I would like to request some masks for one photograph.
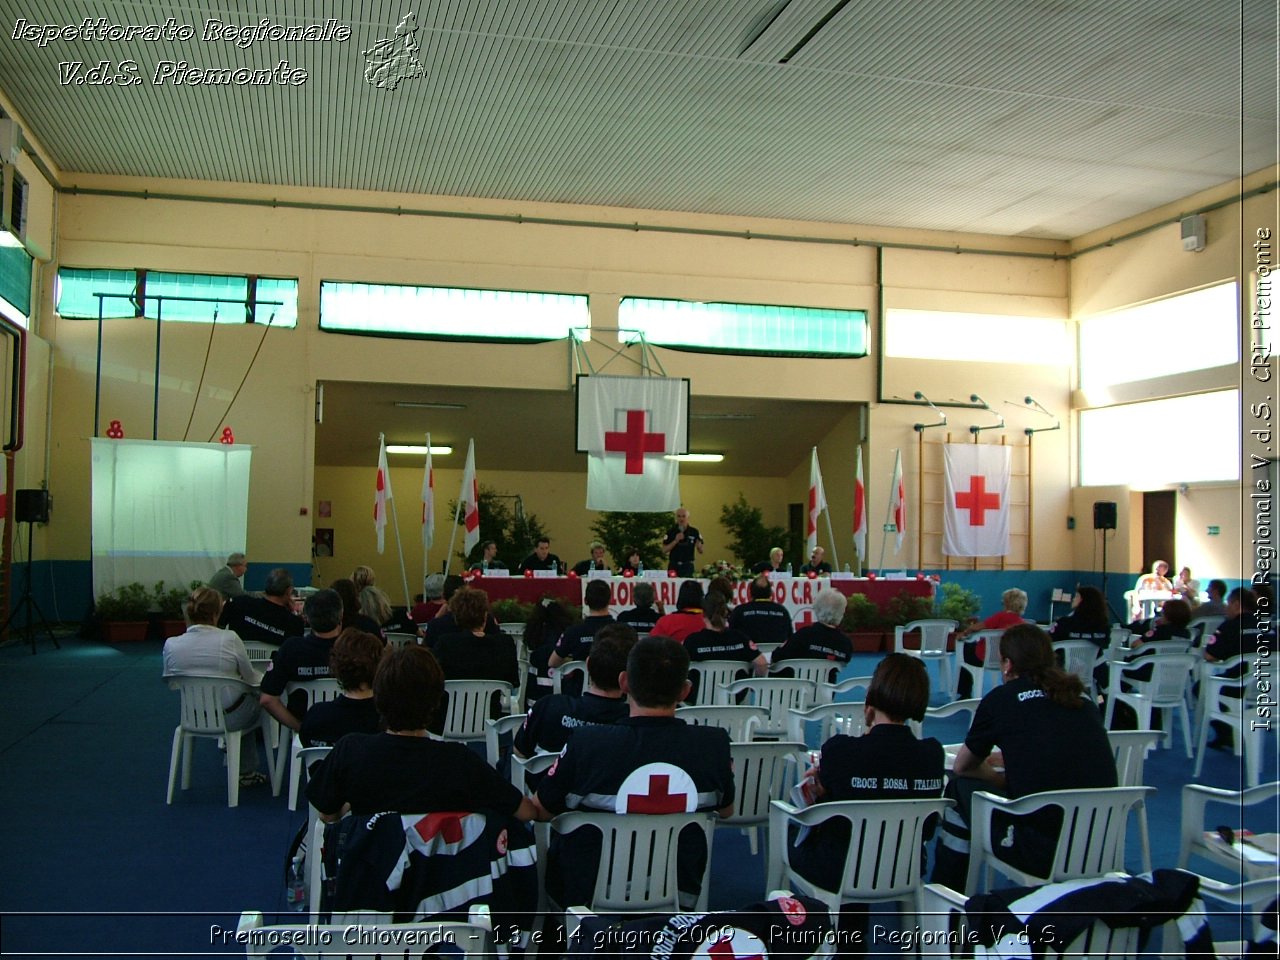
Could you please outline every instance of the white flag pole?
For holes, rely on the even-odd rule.
[[[447,579],[452,560],[457,534],[462,504],[460,497],[455,506],[455,514],[448,553],[447,552],[444,573]]]
[[[829,543],[831,544],[832,568],[833,572],[839,569],[838,555],[836,545],[836,541],[834,535],[830,518],[830,509],[829,505],[825,511],[826,523],[828,530]]]
[[[895,469],[891,479],[891,488],[887,506],[886,516],[882,532],[882,546],[880,554],[879,567],[883,572],[884,566],[884,556],[887,545],[888,527],[893,520],[894,507],[896,498],[896,491],[898,471],[897,463],[900,456],[900,449],[895,449]]]
[[[390,502],[392,526],[395,533],[403,588],[405,595],[406,609],[412,609],[412,601],[409,593],[402,541],[398,521],[396,505],[394,495],[387,498]],[[380,444],[385,441],[385,436],[380,433]],[[390,489],[389,476],[386,483]]]

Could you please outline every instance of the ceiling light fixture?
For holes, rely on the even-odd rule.
[[[399,408],[416,409],[457,410],[465,410],[468,406],[465,404],[442,402],[395,401],[394,406]]]
[[[425,455],[427,451],[427,446],[420,444],[387,444],[387,454],[416,455]],[[430,451],[433,456],[444,456],[452,454],[454,448],[448,445],[432,445]]]
[[[689,463],[721,463],[724,459],[724,455],[720,453],[686,453],[688,454],[668,455],[664,455],[665,460]]]

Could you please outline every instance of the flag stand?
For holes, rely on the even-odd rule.
[[[460,498],[455,507],[455,515],[453,523],[449,548],[446,558],[444,573],[445,577],[448,577],[452,559],[454,554],[454,547],[456,542],[456,538],[462,503]]]
[[[832,563],[832,571],[838,570],[839,565],[835,539],[830,518],[830,507],[825,510],[826,523],[828,530],[829,541],[831,545]]]
[[[896,490],[892,488],[898,475],[897,468],[895,468],[894,478],[891,482],[891,488],[890,495],[888,500],[886,518],[883,528],[884,535],[882,539],[882,546],[880,554],[879,567],[883,572],[884,566],[884,557],[887,546],[887,534],[892,531],[888,528],[893,527],[893,532],[897,532],[897,527],[893,519],[893,513],[896,500]],[[894,452],[896,457],[900,457],[900,448]]]
[[[394,496],[392,490],[387,499],[390,504],[392,525],[396,538],[400,569],[405,597],[406,609],[412,609],[412,602],[408,587],[406,567],[404,559],[403,548]],[[385,442],[385,434],[379,433],[380,449]],[[387,489],[391,490],[388,468],[388,475],[386,479]]]

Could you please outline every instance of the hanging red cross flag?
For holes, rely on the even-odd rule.
[[[944,446],[945,494],[943,553],[950,556],[980,557],[1003,556],[1009,552],[1009,522],[1010,448],[1006,446],[970,444],[948,444]]]
[[[688,404],[689,382],[684,379],[590,375],[578,377],[577,449],[588,454],[587,508],[593,510],[658,512],[676,509],[680,505],[678,461],[667,458],[688,452]]]

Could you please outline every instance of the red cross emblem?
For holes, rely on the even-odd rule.
[[[627,798],[627,813],[656,814],[681,813],[686,812],[686,796],[682,793],[670,794],[670,776],[665,774],[654,774],[649,776],[649,792],[645,795],[632,795]]]
[[[980,475],[970,476],[970,486],[968,491],[958,492],[955,496],[955,504],[958,511],[969,510],[969,525],[974,526],[985,526],[985,511],[990,510],[1000,510],[1000,496],[996,493],[988,493],[985,488],[985,477]]]
[[[467,814],[456,812],[438,812],[426,815],[415,823],[414,827],[424,841],[429,841],[438,835],[447,843],[451,844],[460,842],[464,835],[460,819]]]
[[[626,415],[626,431],[605,431],[605,451],[625,453],[625,474],[642,474],[644,470],[644,454],[649,453],[662,453],[665,447],[665,433],[650,433],[645,430],[646,413],[642,410],[627,410]]]
[[[706,957],[718,960],[763,960],[767,956],[762,941],[755,935],[743,930],[735,928],[721,935],[714,942],[708,942],[693,955],[698,958]]]

